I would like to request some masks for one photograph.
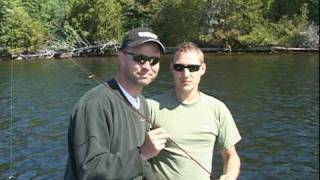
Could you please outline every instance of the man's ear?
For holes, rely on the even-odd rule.
[[[173,62],[170,62],[169,67],[170,65],[170,71],[173,75]]]
[[[204,75],[206,71],[206,63],[203,63],[200,68],[201,74],[202,75]]]
[[[125,61],[124,63],[125,57],[123,56],[126,56],[123,52],[119,51],[117,52],[118,60],[121,66],[125,63]]]

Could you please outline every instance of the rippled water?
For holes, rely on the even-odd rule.
[[[290,53],[273,55],[263,54],[234,54],[230,55],[206,54],[208,70],[201,84],[201,89],[225,102],[233,114],[243,139],[237,146],[242,162],[241,179],[319,179],[319,59],[319,54],[295,54]],[[81,95],[98,84],[91,80],[69,60],[34,60],[32,61],[13,61],[13,76],[11,80],[11,62],[0,61],[0,179],[7,179],[11,172],[18,179],[62,179],[67,156],[66,135],[69,121],[68,117],[74,105]],[[111,77],[117,69],[116,59],[112,57],[98,58],[78,59],[77,61],[100,77],[107,79]],[[151,96],[166,90],[172,88],[172,79],[168,69],[168,65],[170,56],[166,56],[162,61],[160,74],[155,82],[144,90],[145,96]],[[218,152],[215,152],[214,163],[214,174],[221,174],[221,158]],[[11,88],[13,95],[11,99]],[[13,113],[11,118],[11,109]]]

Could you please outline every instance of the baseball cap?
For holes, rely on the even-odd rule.
[[[129,47],[137,47],[145,43],[150,42],[154,42],[158,44],[162,52],[165,52],[165,48],[163,44],[160,41],[160,40],[156,34],[149,28],[137,28],[129,31],[127,35],[124,39],[120,48],[121,49],[123,49]]]

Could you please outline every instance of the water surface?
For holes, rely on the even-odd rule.
[[[241,179],[319,179],[319,59],[319,54],[289,53],[285,54],[232,54],[228,55],[212,54],[206,54],[207,72],[201,84],[201,90],[225,102],[231,111],[237,124],[243,139],[237,146],[242,162]],[[67,157],[67,140],[66,136],[69,120],[69,116],[75,103],[89,89],[98,85],[69,60],[36,60],[28,61],[0,62],[0,179],[7,179],[11,172],[18,179],[62,179]],[[75,60],[103,79],[110,79],[116,71],[118,66],[115,57],[77,59]],[[148,97],[172,88],[172,79],[168,67],[171,56],[167,55],[161,61],[161,71],[156,81],[144,90],[144,94]],[[221,174],[221,159],[219,152],[215,152],[214,161],[214,173],[217,175]],[[11,67],[13,67],[13,71],[11,79]]]

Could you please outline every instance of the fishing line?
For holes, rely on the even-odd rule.
[[[111,90],[112,93],[117,96],[120,100],[126,104],[129,108],[130,109],[136,113],[141,117],[148,123],[152,125],[152,123],[149,117],[147,117],[128,103],[122,96],[114,92],[104,81],[94,74],[88,70],[71,58],[70,60],[82,71],[86,74],[87,74],[89,79],[91,79],[95,80],[98,84],[102,84],[106,89]],[[193,161],[202,169],[208,173],[210,177],[211,178],[215,180],[214,174],[208,170],[198,161],[189,153],[183,148],[179,145],[171,138],[168,139],[177,147],[182,151]]]
[[[11,74],[10,79],[11,77],[10,83],[11,87],[10,85],[10,138],[9,142],[10,150],[10,176],[8,178],[9,180],[13,180],[16,178],[13,175],[12,170],[13,172],[13,59],[11,59]]]

